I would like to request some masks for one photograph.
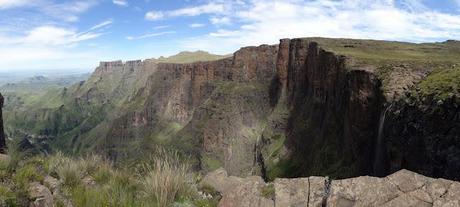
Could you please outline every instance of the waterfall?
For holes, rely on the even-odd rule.
[[[378,129],[377,140],[375,146],[374,162],[373,169],[373,174],[377,176],[385,176],[384,162],[385,156],[385,152],[386,150],[384,137],[383,133],[386,115],[386,114],[391,107],[391,103],[381,114],[380,116]]]

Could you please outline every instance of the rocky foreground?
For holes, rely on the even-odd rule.
[[[460,206],[460,183],[448,180],[429,178],[407,170],[401,170],[393,174],[383,178],[365,176],[354,178],[339,180],[331,180],[326,177],[313,177],[288,179],[282,178],[277,179],[272,183],[265,183],[261,177],[255,176],[244,178],[240,178],[232,176],[228,176],[226,170],[220,169],[209,174],[203,179],[202,184],[211,186],[223,195],[219,205],[221,207],[305,207],[324,206],[337,207],[360,206],[396,206],[401,207],[405,206],[422,207],[455,207]]]

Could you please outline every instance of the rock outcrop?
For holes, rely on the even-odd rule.
[[[135,140],[142,139],[149,137],[155,142],[168,143],[191,155],[201,162],[196,166],[208,169],[213,169],[212,163],[226,167],[231,174],[240,175],[258,174],[259,169],[255,170],[253,152],[263,126],[263,120],[270,112],[268,87],[272,78],[276,72],[277,46],[262,45],[258,47],[251,47],[243,48],[235,53],[233,57],[210,62],[200,62],[187,64],[160,63],[151,66],[152,75],[148,79],[145,86],[136,91],[133,100],[127,103],[139,101],[144,104],[141,109],[123,114],[112,122],[107,135],[102,143],[101,150],[107,151],[110,157],[118,159],[124,156],[119,150],[123,144],[128,144]]]
[[[0,153],[5,153],[6,151],[6,137],[4,132],[3,117],[2,109],[4,105],[4,98],[1,93],[0,96]]]
[[[312,174],[331,175],[338,177],[346,177],[370,174],[373,172],[372,165],[374,161],[374,148],[376,141],[379,116],[384,99],[381,89],[381,82],[374,74],[360,68],[349,69],[346,57],[337,55],[321,48],[317,43],[302,39],[285,40],[281,41],[278,55],[277,68],[277,76],[282,86],[280,94],[287,94],[281,97],[279,104],[288,103],[286,107],[289,113],[285,132],[287,155],[281,165],[290,165],[288,172],[278,176],[303,176]],[[268,172],[280,167],[276,163],[272,166],[268,166]]]
[[[215,172],[210,173],[203,179],[202,184],[211,186],[223,195],[223,196],[218,206],[233,207],[282,207],[316,207],[327,206],[334,207],[357,206],[384,206],[388,207],[393,206],[410,206],[415,207],[424,206],[428,207],[455,206],[460,206],[460,183],[443,179],[437,179],[426,177],[410,171],[402,170],[383,178],[372,177],[366,176],[341,180],[330,180],[326,177],[318,177],[296,178],[290,179],[282,178],[274,180],[273,183],[264,183],[260,177],[237,178],[226,175],[225,170],[220,169]]]
[[[29,195],[29,199],[31,200],[29,207],[53,207],[54,205],[54,201],[53,196],[50,190],[46,187],[40,184],[40,183],[35,182],[30,184],[28,191]]]
[[[384,132],[385,144],[387,149],[386,154],[387,172],[393,172],[405,168],[425,175],[456,180],[460,180],[460,100],[454,96],[442,101],[426,98],[409,97],[394,103],[389,108],[384,128]]]

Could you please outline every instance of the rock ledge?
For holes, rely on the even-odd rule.
[[[443,179],[436,179],[423,176],[407,170],[401,170],[393,174],[383,178],[365,176],[347,179],[330,181],[327,177],[318,177],[296,178],[291,179],[283,178],[276,179],[273,183],[265,183],[260,177],[254,176],[243,178],[228,176],[225,170],[221,168],[214,172],[209,173],[203,180],[201,184],[211,186],[223,195],[222,199],[219,204],[220,207],[244,207],[248,206],[271,207],[304,207],[328,206],[333,207],[364,206],[407,207],[411,206],[416,207],[448,207],[460,206],[460,183]],[[266,195],[266,188],[274,188],[274,195]]]

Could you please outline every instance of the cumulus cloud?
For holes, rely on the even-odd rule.
[[[340,1],[330,0],[313,0],[309,1],[293,0],[278,1],[274,0],[248,0],[236,8],[233,3],[232,11],[224,13],[215,13],[222,18],[228,18],[238,23],[239,27],[222,27],[203,36],[195,37],[182,41],[184,47],[188,49],[204,49],[214,52],[227,53],[242,46],[269,43],[277,43],[280,38],[307,37],[312,36],[379,39],[418,42],[460,38],[460,14],[443,13],[426,7],[420,1],[412,0],[403,0],[396,2],[396,0],[344,0]],[[217,19],[210,19],[211,23],[218,23]],[[219,41],[218,45],[212,44]]]

